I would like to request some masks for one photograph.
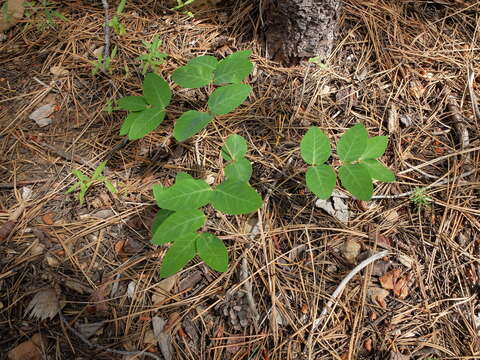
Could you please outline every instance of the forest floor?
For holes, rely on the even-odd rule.
[[[0,224],[18,212],[14,228],[0,236],[0,359],[21,359],[19,344],[35,352],[34,339],[47,359],[260,359],[264,360],[333,359],[480,359],[480,307],[478,302],[480,274],[480,114],[475,113],[475,94],[480,94],[480,3],[455,1],[345,1],[337,47],[325,66],[307,62],[287,68],[268,60],[259,34],[263,17],[247,0],[224,9],[199,11],[193,18],[169,10],[158,1],[129,2],[121,19],[127,30],[124,36],[111,35],[118,51],[110,74],[92,74],[94,51],[103,45],[104,13],[100,2],[51,2],[69,21],[54,18],[52,25],[41,10],[8,31],[0,46]],[[212,211],[206,227],[227,243],[231,260],[227,273],[217,273],[196,259],[178,274],[161,282],[158,269],[167,247],[150,245],[150,228],[156,209],[151,190],[154,183],[170,184],[178,170],[219,183],[223,177],[219,150],[226,137],[235,132],[247,138],[253,170],[252,186],[265,198],[263,208],[249,216],[226,216]],[[169,56],[155,71],[169,81],[172,71],[196,55],[211,54],[221,58],[237,50],[252,49],[255,69],[248,81],[255,91],[237,111],[223,116],[189,141],[178,143],[172,138],[172,122],[186,109],[204,107],[206,90],[175,90],[166,119],[158,129],[141,140],[126,143],[118,133],[126,112],[107,111],[109,102],[122,96],[140,94],[143,75],[136,57],[146,52],[142,40],[150,41],[157,34],[163,41],[160,50]],[[334,142],[347,128],[360,121],[373,134],[389,136],[390,142],[382,161],[396,173],[396,183],[375,185],[375,197],[370,203],[339,197],[333,206],[346,205],[347,212],[327,214],[303,184],[306,165],[300,158],[299,143],[309,126],[320,126]],[[76,180],[71,171],[77,168],[89,175],[103,160],[108,160],[106,175],[119,191],[113,195],[101,184],[95,184],[88,190],[85,206],[66,191]],[[352,278],[326,317],[319,316],[336,287],[359,262],[382,249],[389,253]],[[50,124],[42,127],[28,117],[36,108],[50,104],[54,106]],[[149,351],[149,357],[134,352]],[[133,352],[127,355],[111,351]]]

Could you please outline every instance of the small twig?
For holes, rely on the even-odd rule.
[[[320,324],[329,311],[336,300],[340,295],[343,291],[348,282],[359,272],[364,268],[375,261],[389,254],[388,249],[379,253],[373,255],[363,261],[354,268],[342,281],[332,295],[330,299],[326,305],[323,309],[320,317],[313,321],[313,330],[315,330]]]
[[[15,183],[0,183],[0,190],[8,189],[12,189],[16,187],[20,187],[33,184],[42,183],[49,181],[49,179],[31,179],[33,180],[19,181]]]
[[[104,28],[104,47],[103,52],[104,66],[104,70],[105,70],[107,58],[110,56],[110,50],[109,52],[110,44],[110,30],[109,21],[110,23],[109,14],[109,6],[107,0],[102,0],[102,3],[105,15]]]
[[[72,327],[66,319],[60,310],[58,313],[61,320],[66,327],[85,344],[89,347],[92,348],[115,354],[123,355],[136,356],[143,355],[152,358],[156,360],[161,360],[161,358],[155,354],[144,351],[123,351],[119,350],[111,349],[107,347],[91,343],[89,340]]]
[[[460,144],[460,148],[463,150],[467,148],[470,144],[469,135],[467,128],[465,125],[465,121],[462,114],[455,97],[450,94],[447,97],[447,108],[450,114],[450,118],[452,119],[454,127],[457,133],[458,140]]]
[[[44,142],[37,142],[37,145],[38,144],[56,155],[61,157],[72,162],[75,162],[93,169],[97,168],[82,158],[78,156],[73,154],[69,154],[62,150],[56,148]]]
[[[129,142],[129,140],[127,139],[123,139],[120,143],[116,144],[107,154],[104,159],[104,161],[108,161],[121,149],[126,146]]]
[[[475,75],[472,63],[469,63],[468,67],[467,68],[467,82],[469,93],[471,100],[474,115],[478,124],[479,121],[480,123],[480,110],[475,92],[474,91],[473,85],[475,77]]]
[[[244,286],[248,304],[253,316],[253,317],[256,323],[259,320],[260,316],[257,310],[256,306],[255,301],[252,294],[252,285],[250,280],[246,280],[249,278],[248,264],[246,259],[245,256],[242,260],[241,268],[240,273],[240,278],[241,282],[245,281]]]

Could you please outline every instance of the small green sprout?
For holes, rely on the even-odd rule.
[[[97,56],[97,60],[92,62],[91,62],[94,67],[92,70],[92,74],[95,75],[101,70],[111,73],[112,69],[111,61],[112,63],[112,61],[115,57],[117,53],[117,46],[115,46],[112,51],[111,54],[104,59],[103,52],[99,52]]]
[[[422,187],[416,187],[410,196],[410,201],[414,204],[417,209],[421,209],[422,208],[427,207],[431,204],[431,200],[426,194],[426,188]]]
[[[124,9],[126,4],[126,0],[121,0],[116,10],[116,15],[109,21],[108,25],[113,28],[114,32],[120,36],[124,35],[126,32],[126,26],[121,23],[119,18],[123,12]]]
[[[104,161],[96,168],[91,178],[84,174],[78,169],[72,170],[72,174],[78,178],[78,181],[69,188],[66,192],[67,194],[79,190],[77,197],[81,205],[83,205],[85,201],[85,196],[90,186],[96,182],[102,182],[111,193],[113,194],[117,192],[116,188],[113,185],[106,177],[102,175],[104,169],[107,163],[108,162]]]
[[[186,6],[193,3],[196,0],[175,0],[177,1],[177,5],[174,7],[170,9],[174,11],[180,10]],[[192,12],[188,11],[183,11],[184,14],[190,16],[188,17],[192,17],[194,16]]]
[[[140,56],[135,59],[141,61],[143,65],[142,74],[146,74],[150,67],[153,72],[156,67],[163,63],[165,59],[168,55],[159,51],[158,50],[162,43],[162,42],[158,36],[155,36],[152,41],[153,42],[142,41],[144,45],[147,50],[147,53]]]

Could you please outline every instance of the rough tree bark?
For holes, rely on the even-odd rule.
[[[313,57],[317,56],[326,57],[331,53],[338,28],[338,23],[341,6],[341,0],[269,0],[265,14],[267,28],[265,33],[267,45],[270,56],[276,60],[289,64],[297,62],[302,58]]]

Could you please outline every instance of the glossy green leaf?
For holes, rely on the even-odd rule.
[[[377,160],[373,159],[367,159],[360,162],[365,165],[370,175],[374,179],[379,180],[385,182],[395,182],[395,177],[392,171],[387,167],[382,164]]]
[[[213,115],[219,115],[226,114],[232,111],[241,105],[247,98],[252,90],[251,86],[244,84],[234,84],[232,85],[227,85],[216,89],[210,96],[208,100],[208,106]]]
[[[368,132],[363,124],[357,124],[345,132],[340,139],[337,145],[337,153],[341,161],[348,162],[358,160],[365,150],[367,145],[368,136]]]
[[[233,180],[227,180],[217,186],[213,193],[211,202],[214,208],[226,214],[232,215],[247,214],[259,209],[262,205],[262,199],[258,193],[247,183]]]
[[[330,166],[324,164],[319,166],[309,167],[306,173],[306,184],[309,189],[320,199],[328,199],[331,195],[336,184],[336,174]]]
[[[156,230],[152,238],[151,242],[155,244],[159,245],[174,241],[178,238],[186,234],[193,233],[203,226],[205,220],[205,216],[199,209],[189,209],[175,212],[166,218]]]
[[[327,161],[331,154],[331,147],[329,139],[322,131],[319,127],[311,127],[304,136],[301,141],[300,146],[301,151],[301,155],[303,159],[307,164],[314,165],[318,165],[322,164]]]
[[[160,225],[171,215],[175,212],[170,210],[164,209],[160,209],[155,216],[153,221],[151,231],[153,235],[157,230]]]
[[[143,111],[135,119],[131,125],[128,134],[128,138],[131,140],[136,140],[141,138],[157,128],[163,121],[165,116],[165,110],[162,108],[151,108]]]
[[[159,194],[156,198],[157,203],[160,208],[178,211],[190,208],[199,208],[209,203],[212,193],[210,186],[204,180],[187,179],[177,180],[176,183]]]
[[[119,135],[123,136],[128,134],[129,131],[132,125],[139,116],[140,116],[141,112],[130,112],[127,116],[122,125],[120,131]]]
[[[143,110],[147,108],[148,104],[143,96],[127,96],[117,100],[117,104],[119,108],[129,111],[139,111]]]
[[[177,84],[185,88],[199,88],[207,85],[211,83],[213,79],[213,69],[199,64],[195,65],[189,65],[183,66],[175,70],[172,75],[172,80]]]
[[[203,56],[199,56],[190,60],[187,64],[188,65],[200,65],[207,68],[212,70],[213,71],[215,70],[218,64],[218,60],[214,57],[209,55],[205,55]]]
[[[239,83],[247,77],[251,72],[253,68],[253,63],[248,59],[252,52],[249,50],[245,51],[240,51],[232,54],[227,57],[219,62],[216,68],[215,73],[215,84],[220,85],[226,83]]]
[[[233,160],[237,160],[245,156],[248,149],[247,144],[245,140],[242,136],[235,134],[228,136],[221,150],[221,155],[224,160],[229,161]]]
[[[166,188],[159,184],[154,184],[152,187],[152,191],[155,199],[157,199],[157,197],[161,196],[161,195],[165,190],[166,192]]]
[[[214,235],[209,233],[202,233],[197,236],[196,241],[196,246],[197,252],[200,257],[208,266],[217,271],[222,272],[227,271],[229,258],[228,255],[228,251],[223,241]]]
[[[366,148],[363,154],[361,155],[360,159],[375,159],[382,156],[384,153],[387,147],[388,143],[388,137],[386,136],[376,136],[374,137],[368,138]]]
[[[241,182],[248,182],[250,179],[253,172],[251,162],[244,158],[239,159],[234,161],[228,165],[224,169],[225,177],[228,179],[235,180]]]
[[[143,88],[144,96],[149,104],[160,108],[164,108],[170,103],[172,94],[168,84],[163,78],[158,75],[154,73],[147,73],[144,79]]]
[[[180,142],[185,140],[198,133],[208,125],[213,119],[213,118],[210,114],[193,110],[191,110],[182,114],[182,116],[178,119],[176,121],[174,128],[173,134],[176,140]]]
[[[354,196],[358,199],[366,201],[370,200],[373,194],[373,185],[371,177],[367,168],[364,164],[350,164],[341,166],[339,170],[339,177],[343,186]]]
[[[174,243],[172,245],[167,251],[163,259],[161,267],[160,275],[163,279],[173,275],[179,271],[190,261],[195,257],[196,253],[196,240],[197,234],[193,233],[185,234],[175,239]]]

